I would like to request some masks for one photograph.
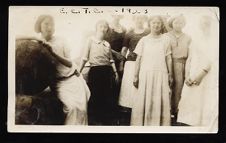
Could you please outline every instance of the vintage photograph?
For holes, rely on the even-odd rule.
[[[219,26],[220,20],[219,7],[158,7],[150,6],[144,7],[122,6],[9,6],[8,74],[8,132],[78,132],[97,133],[101,132],[128,133],[218,133],[219,83]]]

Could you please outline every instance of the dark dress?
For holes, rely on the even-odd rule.
[[[127,61],[135,61],[137,56],[133,51],[134,51],[137,44],[140,39],[145,36],[149,34],[150,32],[150,30],[146,29],[148,30],[146,30],[142,33],[138,34],[133,31],[135,30],[130,30],[125,36],[123,43],[123,46],[128,48],[129,50],[129,54],[127,56]]]
[[[111,48],[117,52],[121,53],[121,52],[123,45],[124,38],[126,33],[126,29],[123,28],[123,31],[121,33],[117,32],[113,29],[109,29],[109,30],[105,38],[106,42],[107,40],[111,46]],[[119,66],[121,61],[118,59],[117,59],[116,55],[115,57],[113,53],[113,58],[114,58],[117,71],[119,71]]]
[[[126,32],[126,30],[124,27],[120,33],[111,28],[110,28],[105,38],[105,40],[109,42],[110,45],[113,50],[119,53],[121,53],[121,51],[123,47],[123,43]],[[124,72],[120,72],[119,68],[120,68],[121,59],[118,59],[116,55],[113,54],[113,58],[115,62],[116,69],[118,73],[119,77],[119,82],[114,84],[113,86],[113,90],[114,98],[112,99],[115,106],[114,106],[113,110],[115,115],[113,120],[116,121],[118,117],[119,112],[118,111],[118,106],[117,106],[119,94],[121,85],[121,81],[123,73]]]

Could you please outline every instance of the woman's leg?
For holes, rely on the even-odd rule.
[[[181,92],[183,87],[185,75],[185,64],[183,63],[178,62],[174,62],[174,83],[172,95],[171,100],[171,114],[173,118],[172,119],[172,124],[175,124],[177,119],[178,109],[178,105],[181,98]]]

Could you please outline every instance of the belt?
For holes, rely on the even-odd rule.
[[[136,61],[137,55],[137,54],[130,52],[132,53],[129,53],[126,59],[126,61]]]
[[[69,78],[77,74],[76,73],[76,72],[72,73],[71,75],[62,77],[57,77],[56,80],[64,80]]]
[[[184,63],[186,63],[187,58],[173,58],[173,62]]]

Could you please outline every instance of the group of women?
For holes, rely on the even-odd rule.
[[[101,20],[96,23],[96,29],[95,33],[87,39],[81,61],[80,65],[76,65],[69,58],[70,53],[62,40],[54,36],[54,20],[52,16],[48,15],[41,15],[36,22],[35,29],[37,33],[41,33],[41,39],[52,47],[48,50],[62,63],[57,67],[58,73],[57,82],[55,86],[59,98],[64,105],[64,111],[67,116],[64,124],[79,125],[112,125],[159,126],[182,125],[189,125],[198,126],[216,124],[218,114],[217,109],[217,70],[216,66],[217,58],[213,58],[216,54],[209,58],[208,53],[212,54],[217,52],[210,52],[209,49],[218,49],[217,44],[211,36],[210,26],[212,21],[210,17],[206,16],[201,17],[201,31],[203,39],[196,44],[183,30],[186,24],[185,16],[180,15],[167,19],[160,16],[152,16],[149,18],[139,15],[133,17],[134,27],[129,30],[122,26],[120,22],[123,16],[119,15],[112,16],[113,20],[110,24],[105,20]],[[86,83],[81,74],[88,61],[90,66]],[[147,28],[143,25],[147,21]],[[129,118],[127,122],[124,119]]]

